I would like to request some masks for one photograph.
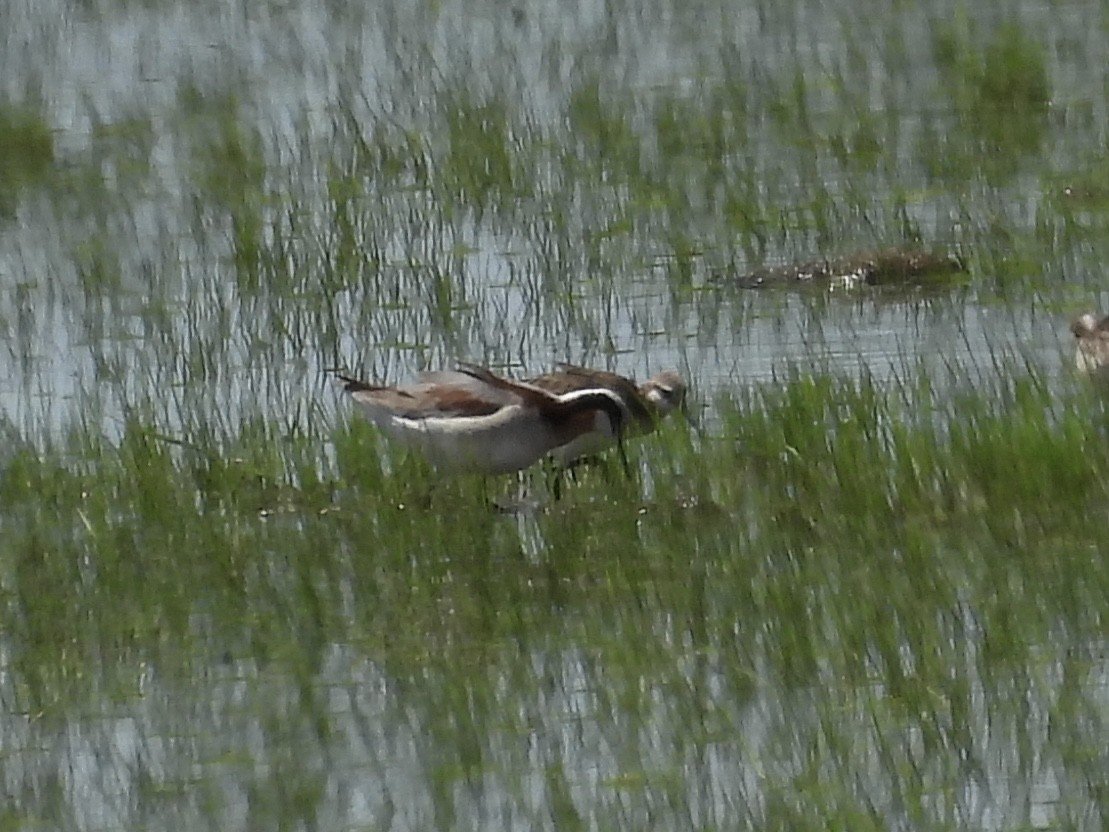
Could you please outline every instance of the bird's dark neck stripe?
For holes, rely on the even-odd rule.
[[[561,422],[585,411],[600,410],[608,416],[614,428],[619,428],[624,422],[625,406],[617,395],[605,389],[587,389],[564,394],[553,404],[544,408],[544,415],[553,422]]]

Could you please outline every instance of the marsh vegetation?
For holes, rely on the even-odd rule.
[[[36,3],[6,12],[0,133],[0,829],[1102,829],[1107,813],[1105,613],[1109,579],[1102,543],[1109,502],[1109,406],[1072,368],[1068,319],[1085,310],[1107,310],[1109,61],[1102,4],[668,3],[297,4],[92,0]],[[331,368],[393,383],[461,359],[525,377],[565,360],[643,378],[674,366],[690,381],[700,432],[675,419],[627,444],[633,475],[591,467],[538,510],[507,515],[489,510],[490,482],[440,478],[349,414],[327,379]],[[935,283],[752,291],[723,279],[889,247],[957,253],[962,273]]]

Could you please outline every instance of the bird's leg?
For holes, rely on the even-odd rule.
[[[621,435],[617,440],[617,447],[623,470],[627,479],[632,479],[631,467],[627,457],[625,445]]]
[[[705,430],[701,422],[700,417],[693,414],[688,403],[688,399],[683,399],[678,411],[684,418],[686,422],[696,435],[703,438],[705,435]]]
[[[564,478],[568,473],[576,482],[576,478],[573,474],[571,466],[563,466],[555,462],[553,458],[548,457],[544,462],[544,467],[547,485],[555,501],[561,500],[562,495]]]
[[[528,490],[526,481],[519,472],[514,481],[514,494],[499,494],[487,500],[497,512],[504,514],[518,514],[529,509],[528,504]]]

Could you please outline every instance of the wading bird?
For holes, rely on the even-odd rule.
[[[425,374],[417,383],[402,387],[377,386],[338,374],[343,389],[360,408],[364,415],[383,433],[392,440],[423,455],[438,470],[445,473],[469,472],[490,474],[507,473],[525,469],[557,449],[567,447],[585,437],[603,437],[608,445],[616,442],[623,456],[622,436],[632,410],[620,395],[603,386],[586,386],[560,392],[506,379],[476,365],[460,364],[458,370]]]
[[[1075,364],[1078,370],[1105,380],[1109,380],[1109,316],[1098,319],[1094,314],[1086,313],[1075,320],[1071,325],[1070,329],[1076,340]]]

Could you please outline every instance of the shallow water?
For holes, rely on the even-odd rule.
[[[229,4],[96,1],[13,5],[0,15],[2,103],[0,190],[0,411],[5,435],[0,588],[7,610],[0,632],[0,819],[19,829],[196,828],[1099,828],[1104,815],[1104,675],[1098,514],[1040,527],[1002,505],[969,530],[932,524],[861,531],[867,517],[834,518],[811,534],[743,501],[757,474],[711,469],[734,443],[719,395],[772,388],[800,375],[861,377],[892,390],[929,375],[941,411],[947,392],[1025,376],[1072,395],[1067,319],[1085,309],[1109,309],[1104,154],[1109,125],[1104,7],[1094,2],[905,6],[869,2],[559,4]],[[349,419],[325,377],[337,366],[396,381],[462,359],[533,374],[563,359],[640,375],[675,366],[691,379],[709,438],[692,440],[680,426],[636,444],[645,468],[672,450],[678,493],[621,502],[621,487],[588,478],[580,501],[519,517],[493,517],[465,486],[429,497],[356,468],[346,488],[314,493],[313,472],[338,456]],[[963,254],[970,270],[954,283],[901,289],[736,289],[726,279],[752,269],[915,240]],[[1037,59],[1045,70],[1049,101],[996,101],[991,72],[1034,86]],[[120,481],[24,475],[23,447],[44,464],[84,473],[119,457]],[[715,499],[694,500],[702,465]],[[778,495],[788,514],[798,481]]]
[[[7,413],[24,408],[14,381],[31,375],[47,396],[94,388],[105,364],[132,369],[151,348],[151,329],[168,315],[175,355],[216,334],[256,342],[227,356],[231,370],[278,363],[295,364],[268,315],[257,316],[235,263],[234,223],[257,219],[265,247],[285,207],[297,213],[284,265],[307,272],[291,286],[259,284],[261,295],[309,292],[342,324],[338,346],[308,313],[295,353],[313,376],[336,359],[399,376],[462,357],[540,369],[559,359],[599,361],[615,347],[615,368],[638,373],[664,363],[685,366],[706,389],[766,376],[770,364],[809,360],[814,339],[833,363],[886,365],[933,351],[930,328],[920,331],[921,308],[943,306],[944,299],[829,298],[818,313],[820,336],[790,314],[796,299],[738,291],[673,292],[674,251],[665,236],[688,238],[694,254],[686,278],[695,289],[720,272],[898,243],[906,219],[931,243],[964,251],[974,287],[949,299],[965,325],[947,359],[961,363],[997,348],[1042,353],[1048,374],[1058,366],[1052,345],[1072,311],[1097,305],[1101,214],[1058,214],[1056,188],[1089,179],[1080,160],[1096,158],[1105,132],[1103,43],[1090,32],[1099,11],[1074,3],[1049,14],[1035,2],[971,13],[960,7],[882,15],[865,2],[838,9],[817,3],[753,8],[733,15],[715,6],[630,5],[620,13],[586,2],[575,15],[522,4],[510,12],[386,7],[355,13],[316,3],[278,11],[104,3],[73,9],[34,3],[13,11],[3,69],[12,101],[29,101],[52,130],[60,175],[20,194],[17,215],[5,227],[3,319],[19,346],[7,358],[22,364],[0,391]],[[323,284],[312,275],[334,231],[335,207],[325,199],[329,167],[349,168],[350,147],[335,124],[347,112],[364,131],[393,127],[421,133],[429,153],[442,143],[442,114],[467,99],[504,102],[521,146],[546,133],[558,137],[567,106],[593,77],[643,154],[634,164],[663,201],[683,192],[688,204],[643,205],[634,181],[576,182],[546,159],[521,154],[520,185],[533,194],[492,218],[430,192],[355,177],[356,220],[394,273],[383,281],[406,311],[374,315],[383,298],[364,277],[373,265],[357,254]],[[944,33],[980,49],[1005,19],[1041,32],[1052,101],[1046,117],[1014,121],[1013,128],[1030,132],[1029,146],[999,147],[1000,165],[952,108],[959,92],[936,65],[934,42]],[[718,182],[710,183],[694,145],[669,158],[656,120],[661,101],[698,114],[724,82],[734,85],[723,115],[742,155],[725,157]],[[261,205],[243,220],[213,179],[244,152],[263,166],[260,180],[229,181],[232,189],[260,187]],[[231,328],[199,333],[179,320],[188,309],[205,328],[214,296],[223,297]],[[749,200],[757,225],[745,230],[718,210],[726,196]],[[450,332],[440,333],[443,299],[425,286],[437,273],[451,276]],[[1012,333],[990,325],[999,303],[1023,323]],[[595,151],[580,129],[565,137],[585,165]],[[273,314],[298,314],[294,297],[269,301]],[[420,348],[383,354],[379,347],[397,343]],[[868,142],[876,142],[878,165],[865,161]]]

